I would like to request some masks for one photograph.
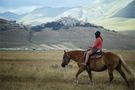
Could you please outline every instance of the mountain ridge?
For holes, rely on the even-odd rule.
[[[41,31],[43,29],[48,28],[52,28],[54,30],[58,30],[62,28],[65,29],[69,29],[69,28],[78,26],[79,27],[92,27],[103,28],[105,27],[95,25],[91,23],[86,22],[79,20],[76,19],[71,17],[63,17],[58,20],[51,22],[45,23],[40,25],[34,26],[33,25],[32,30],[37,31]]]
[[[0,13],[0,16],[6,18],[4,19],[13,20],[18,20],[24,15],[19,15],[9,11],[2,13]]]
[[[135,0],[132,1],[132,2],[127,5],[127,6],[123,8],[112,17],[117,17],[130,18],[135,18]]]
[[[41,46],[44,50],[45,48],[49,47],[45,45],[48,45],[50,46],[53,45],[53,47],[57,47],[57,44],[59,48],[59,44],[61,45],[65,45],[62,43],[69,43],[75,47],[78,48],[82,49],[86,49],[91,45],[94,40],[95,39],[94,34],[97,30],[101,31],[102,36],[104,40],[104,47],[102,48],[109,49],[113,49],[130,50],[135,49],[135,38],[127,35],[123,35],[117,32],[104,29],[105,28],[95,27],[89,27],[77,26],[71,27],[67,29],[63,28],[61,28],[58,30],[54,30],[51,28],[43,28],[43,30],[37,32],[30,29],[26,26],[23,26],[23,28],[20,28],[20,26],[16,26],[16,25],[19,25],[16,23],[15,24],[10,24],[11,22],[6,21],[6,25],[8,24],[9,26],[7,27],[11,27],[11,25],[12,25],[15,26],[13,29],[10,30],[0,31],[0,48],[17,48],[26,47],[26,48],[30,47],[37,48],[41,48]],[[67,47],[67,44],[66,47],[69,48],[70,48],[70,45]],[[129,42],[129,41],[133,41],[134,42]],[[60,47],[64,47],[62,46],[60,46]],[[1,26],[1,21],[0,24]]]
[[[30,12],[26,14],[21,16],[21,18],[17,20],[17,22],[22,23],[26,25],[40,25],[40,24],[54,21],[58,20],[62,17],[72,17],[82,21],[96,24],[104,27],[110,29],[118,31],[123,30],[135,30],[135,26],[133,24],[135,20],[135,18],[131,18],[130,17],[134,17],[134,14],[132,14],[134,12],[134,3],[133,5],[131,4],[135,2],[132,0],[115,0],[111,2],[113,3],[108,3],[107,5],[103,3],[98,3],[93,5],[89,4],[85,6],[75,7],[43,7],[37,8]],[[115,14],[121,13],[122,12],[122,15],[127,15],[125,16],[130,18],[116,17]],[[131,7],[129,9],[125,8],[127,7]],[[125,9],[124,11],[120,11],[124,9]],[[130,16],[128,16],[129,14],[130,12]],[[0,17],[4,17],[3,18],[5,17],[1,16]]]

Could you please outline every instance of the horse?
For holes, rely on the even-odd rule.
[[[129,86],[129,83],[125,74],[121,68],[122,65],[123,67],[129,74],[134,76],[134,73],[132,71],[127,65],[123,59],[121,55],[118,55],[111,52],[103,52],[105,53],[101,56],[103,57],[92,59],[89,58],[89,60],[87,66],[85,66],[82,64],[84,61],[84,55],[85,51],[79,50],[74,50],[66,52],[64,49],[63,59],[61,65],[63,67],[65,67],[70,61],[71,60],[75,61],[77,64],[79,69],[76,74],[75,79],[76,84],[78,84],[78,77],[82,72],[86,70],[87,71],[91,84],[92,82],[93,84],[92,77],[91,71],[100,72],[106,70],[108,70],[109,78],[110,78],[110,82],[112,82],[113,78],[114,78],[113,73],[114,70],[117,70],[122,77],[124,79],[128,86]]]

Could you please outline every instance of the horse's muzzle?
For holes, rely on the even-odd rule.
[[[65,67],[65,65],[61,64],[62,67]]]

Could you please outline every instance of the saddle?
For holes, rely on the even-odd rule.
[[[94,53],[89,56],[90,59],[94,59],[101,58],[103,56],[104,52],[103,51],[99,49],[100,50],[98,50]]]

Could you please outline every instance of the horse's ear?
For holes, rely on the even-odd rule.
[[[65,49],[64,52],[65,53],[66,53]]]

